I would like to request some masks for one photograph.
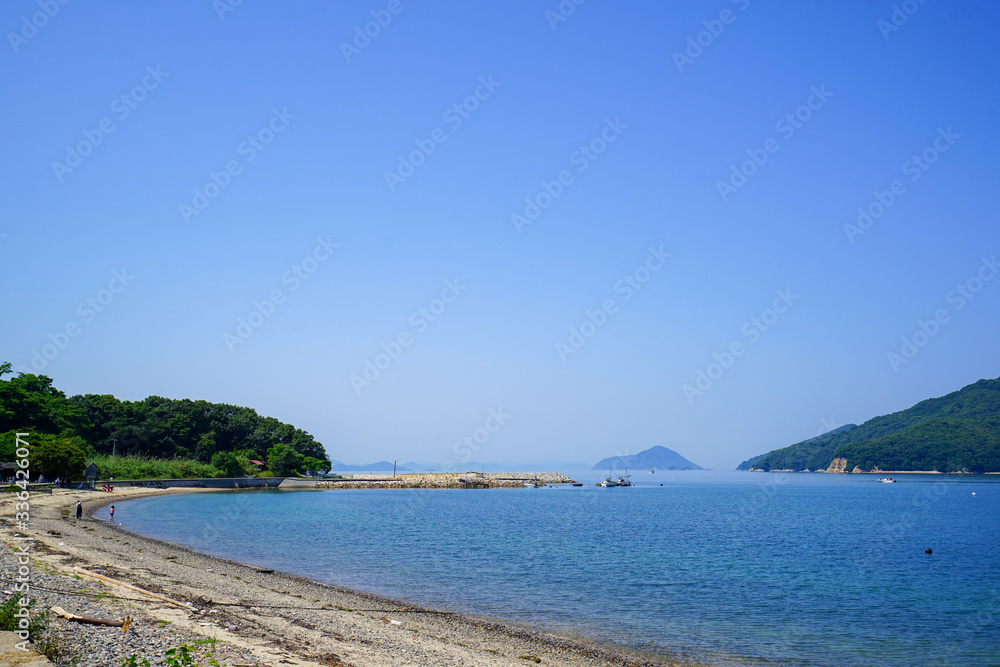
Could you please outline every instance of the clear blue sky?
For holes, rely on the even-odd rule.
[[[247,405],[313,433],[339,461],[414,460],[426,463],[582,461],[666,445],[705,467],[731,468],[747,457],[997,376],[1000,280],[991,259],[1000,254],[998,137],[1000,8],[990,3],[894,3],[750,2],[562,2],[500,3],[359,2],[103,4],[14,1],[0,8],[4,159],[0,165],[0,269],[4,318],[0,349],[18,370],[43,372],[68,393],[109,393],[131,401],[154,395]],[[480,449],[455,447],[465,436]]]

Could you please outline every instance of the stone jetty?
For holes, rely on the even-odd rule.
[[[323,489],[396,488],[497,488],[522,487],[526,484],[533,483],[545,485],[576,483],[572,479],[561,473],[542,472],[536,473],[490,473],[464,472],[462,473],[398,473],[394,476],[390,473],[362,473],[345,475],[337,479],[325,479],[317,481],[316,488]]]

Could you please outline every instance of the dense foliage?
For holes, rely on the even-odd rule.
[[[248,472],[252,472],[252,466],[245,470],[241,469],[235,472],[221,469],[211,464],[207,464],[193,459],[174,458],[168,459],[159,459],[141,455],[116,455],[96,454],[88,458],[97,468],[101,479],[131,480],[136,479],[172,479],[214,477],[230,477],[241,476]]]
[[[28,432],[31,436],[33,469],[50,477],[79,478],[83,459],[96,461],[100,476],[130,479],[148,477],[230,476],[256,470],[249,460],[269,461],[274,449],[286,472],[329,469],[330,463],[323,446],[306,432],[245,407],[184,399],[180,400],[151,396],[141,401],[121,401],[110,395],[79,395],[68,398],[44,375],[21,374],[0,383],[0,461],[14,461],[15,432]],[[0,377],[11,372],[9,363],[0,364]],[[172,461],[171,465],[152,465],[153,461]],[[168,470],[188,474],[156,474]]]
[[[848,472],[856,467],[862,470],[935,470],[941,472],[1000,472],[1000,380],[982,380],[943,397],[925,400],[906,410],[874,418],[858,426],[851,426],[750,459],[740,464],[739,469],[786,470],[814,470],[827,468],[834,458],[846,458]]]

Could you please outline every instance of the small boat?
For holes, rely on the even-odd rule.
[[[881,483],[894,483],[897,481],[896,480],[890,477],[886,478],[882,478],[880,477],[877,481]]]
[[[618,482],[609,477],[597,483],[597,487],[598,486],[606,488],[610,488],[619,486]]]

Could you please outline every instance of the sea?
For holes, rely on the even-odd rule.
[[[607,473],[567,471],[586,485],[518,489],[245,491],[153,497],[118,503],[115,518],[125,529],[209,554],[437,609],[504,621],[640,654],[655,660],[684,659],[710,665],[1000,665],[1000,475],[899,475],[895,484],[878,483],[877,476],[703,471],[632,471],[633,487],[601,488],[594,484]]]

